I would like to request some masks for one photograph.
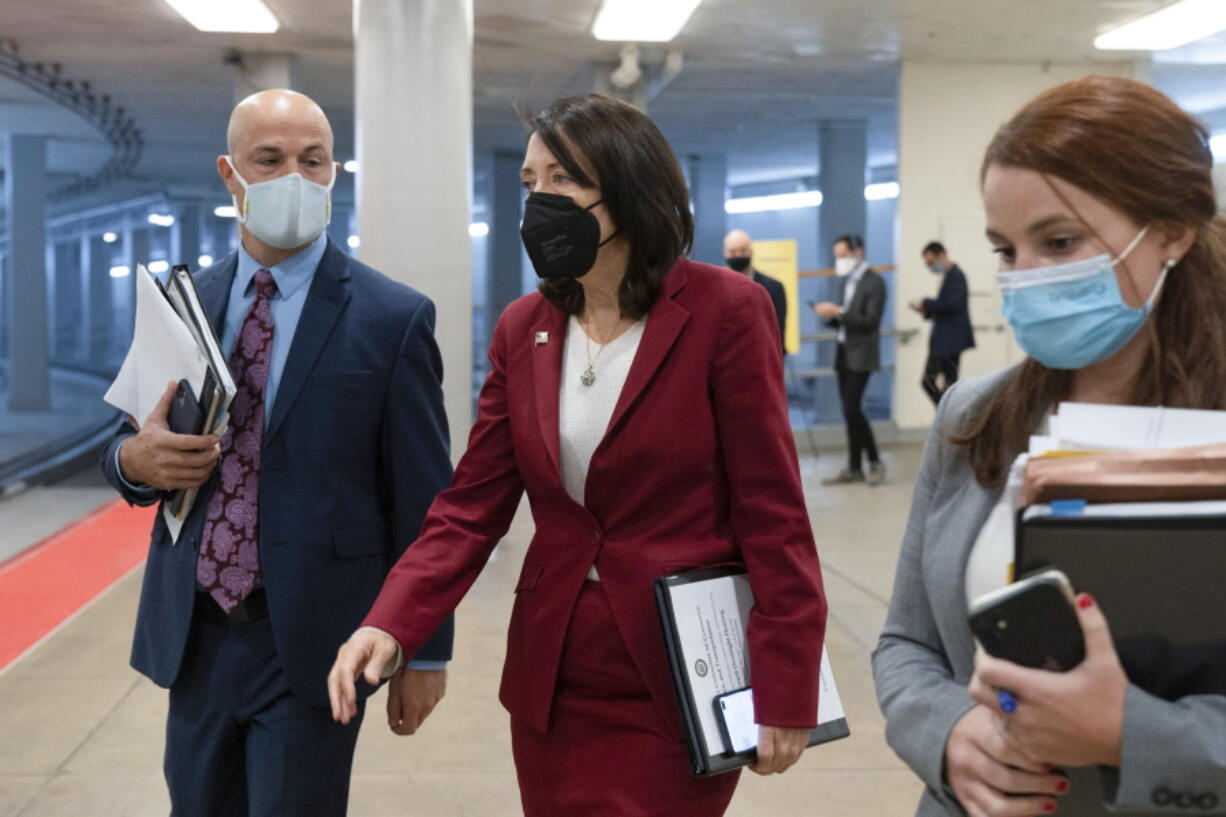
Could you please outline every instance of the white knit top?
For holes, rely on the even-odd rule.
[[[622,334],[603,347],[591,341],[576,318],[572,316],[569,322],[564,349],[559,401],[559,415],[561,474],[567,493],[579,504],[584,504],[586,480],[592,455],[603,439],[643,335],[646,320],[639,320]],[[583,385],[582,378],[589,365],[589,358],[595,378],[591,385]],[[593,567],[588,578],[598,578]]]

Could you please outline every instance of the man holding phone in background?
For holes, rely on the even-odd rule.
[[[290,90],[254,94],[235,107],[217,169],[239,212],[241,248],[194,278],[202,303],[219,333],[237,388],[223,438],[174,434],[168,425],[174,383],[139,430],[126,422],[103,453],[105,477],[130,504],[148,505],[169,499],[168,491],[200,486],[200,493],[176,540],[158,512],[144,579],[132,657],[133,666],[170,692],[164,770],[175,817],[272,814],[329,817],[345,815],[353,753],[362,712],[346,727],[331,720],[324,680],[334,655],[370,607],[390,566],[418,535],[424,512],[451,477],[440,356],[433,337],[434,306],[427,298],[357,262],[327,237],[331,187],[336,174],[331,126],[315,102]],[[388,704],[389,726],[399,734],[412,734],[442,697],[453,632],[448,619],[428,644],[392,677]]]

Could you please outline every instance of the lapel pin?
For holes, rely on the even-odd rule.
[[[537,332],[535,335],[535,344],[539,346],[547,344],[549,340],[549,332]]]

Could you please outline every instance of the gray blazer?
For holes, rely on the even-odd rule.
[[[847,305],[843,315],[827,322],[829,326],[845,328],[846,340],[844,344],[845,360],[848,370],[860,372],[871,372],[880,368],[879,352],[880,326],[884,311],[887,293],[885,282],[879,274],[870,269],[865,271],[857,286],[851,303]],[[839,280],[838,303],[843,304],[849,276],[844,276]]]
[[[970,551],[1000,492],[979,486],[966,458],[948,439],[1006,381],[1012,370],[959,381],[943,397],[924,452],[900,555],[889,614],[872,659],[879,704],[885,717],[887,742],[928,786],[915,813],[927,817],[964,813],[943,780],[944,748],[953,725],[974,705],[966,687],[973,672],[974,642],[966,622],[965,571]],[[1061,799],[1060,815],[1199,813],[1226,813],[1226,695],[1195,695],[1169,703],[1130,685],[1126,698],[1121,768],[1072,769],[1070,793]]]

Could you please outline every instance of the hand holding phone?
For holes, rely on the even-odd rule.
[[[1073,590],[1067,578],[1061,571],[1052,569],[1033,575],[976,599],[970,611],[969,624],[978,641],[988,654],[1023,666],[1060,672],[1069,670],[1081,663],[1085,656],[1085,642],[1075,606]],[[1008,703],[1002,696],[1001,708],[1008,711]]]

